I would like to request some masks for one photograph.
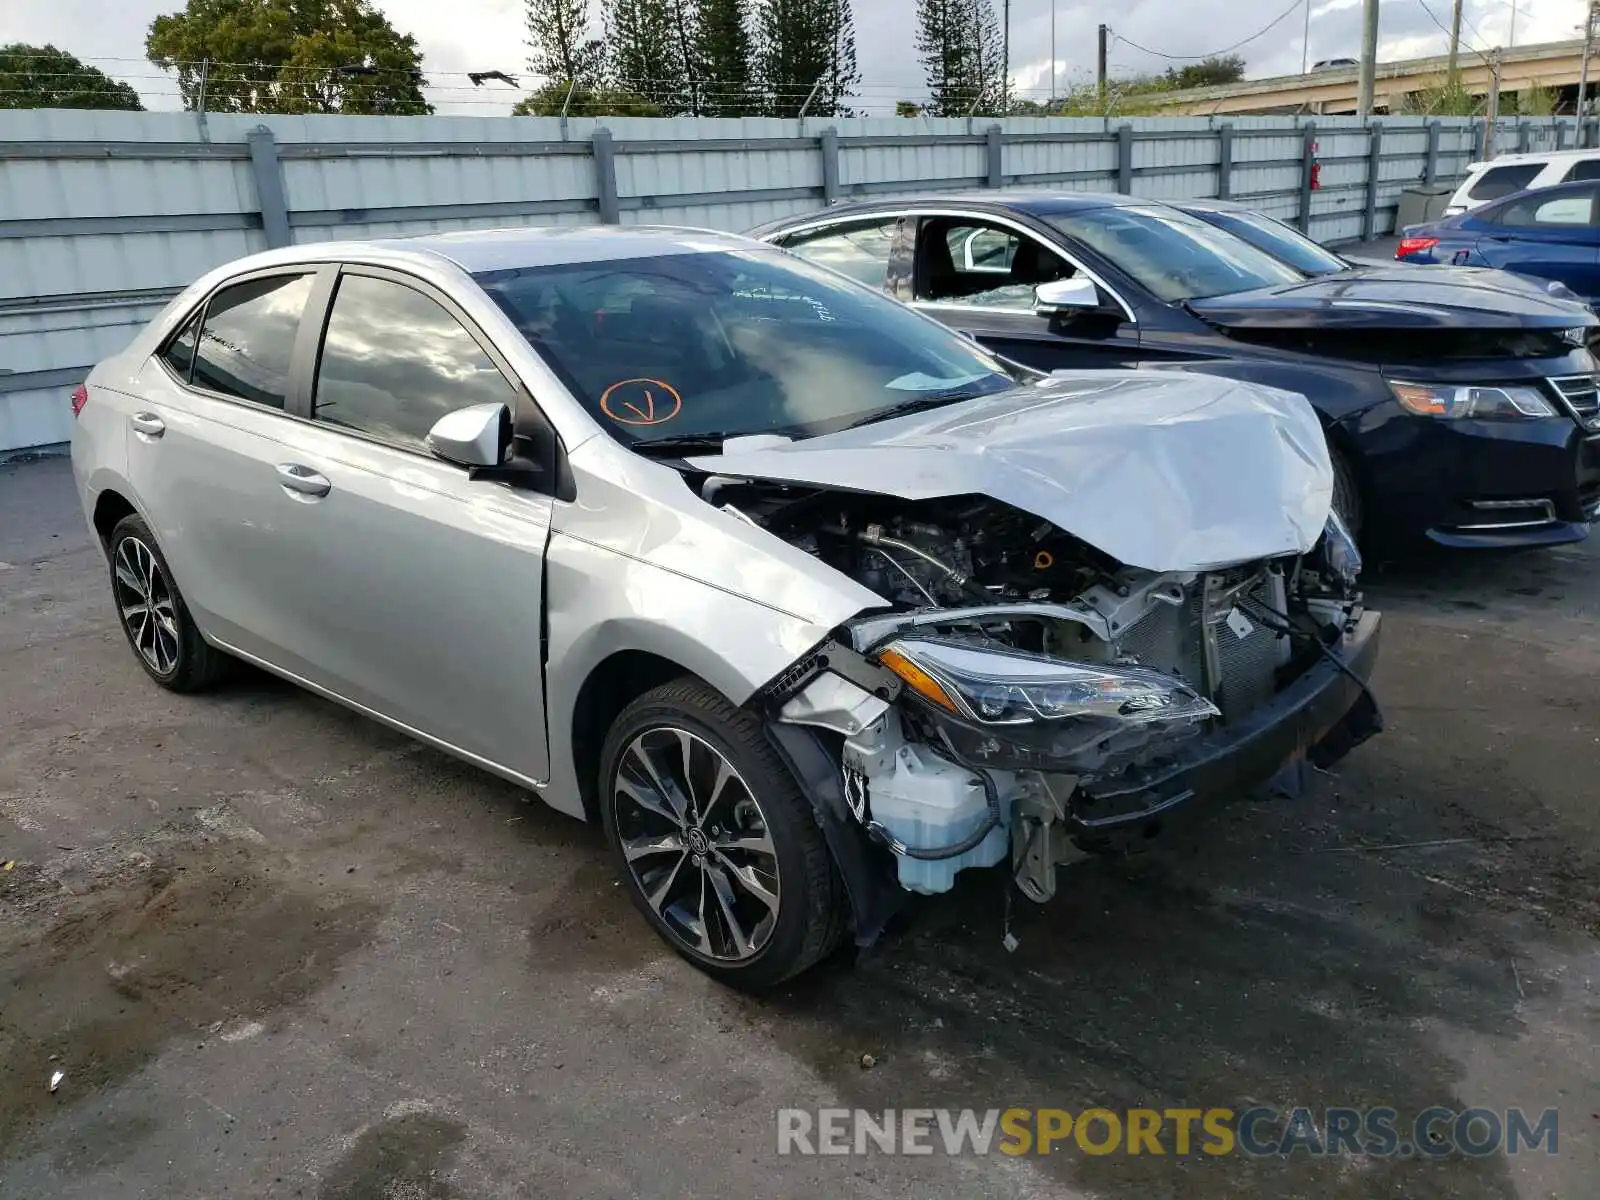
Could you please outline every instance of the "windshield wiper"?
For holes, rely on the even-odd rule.
[[[920,412],[993,394],[986,388],[961,387],[920,394],[868,414],[840,428],[852,429]]]
[[[686,453],[720,453],[727,438],[741,435],[728,432],[708,432],[649,439],[641,439],[630,444],[629,448],[638,454],[651,455],[658,454],[674,456]]]

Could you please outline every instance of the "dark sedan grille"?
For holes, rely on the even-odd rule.
[[[1600,432],[1600,376],[1573,376],[1553,379],[1549,381],[1567,407],[1574,419],[1586,430]]]

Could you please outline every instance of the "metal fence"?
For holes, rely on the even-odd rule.
[[[1273,117],[1097,119],[720,119],[241,116],[42,110],[0,111],[0,451],[62,442],[71,430],[66,394],[98,359],[118,349],[185,284],[215,265],[264,248],[335,238],[385,236],[509,224],[666,223],[734,230],[853,198],[955,189],[1010,188],[1124,192],[1154,199],[1227,196],[1294,223],[1323,242],[1340,242],[1389,232],[1401,190],[1419,183],[1453,182],[1483,153],[1484,124],[1462,119]],[[1500,151],[1600,144],[1593,122],[1546,119],[1503,124],[1495,140]]]

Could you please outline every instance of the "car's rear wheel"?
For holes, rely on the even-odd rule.
[[[213,684],[224,674],[229,659],[205,642],[189,613],[169,567],[144,519],[133,514],[116,523],[108,543],[112,592],[119,622],[141,666],[160,685],[176,692],[198,691]]]
[[[806,970],[835,947],[843,934],[846,908],[842,884],[808,802],[765,738],[758,720],[697,679],[683,678],[656,688],[630,704],[613,724],[602,753],[600,793],[603,822],[625,886],[644,917],[679,954],[719,980],[748,989],[769,987]]]

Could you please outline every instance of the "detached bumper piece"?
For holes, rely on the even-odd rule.
[[[1335,763],[1382,728],[1381,713],[1359,680],[1369,679],[1380,642],[1381,614],[1369,611],[1360,618],[1354,631],[1329,650],[1344,669],[1325,659],[1314,664],[1271,702],[1215,735],[1191,743],[1161,766],[1111,780],[1081,784],[1067,817],[1068,828],[1079,841],[1100,849],[1128,848],[1156,836],[1199,809],[1249,795],[1304,760],[1323,768]]]

